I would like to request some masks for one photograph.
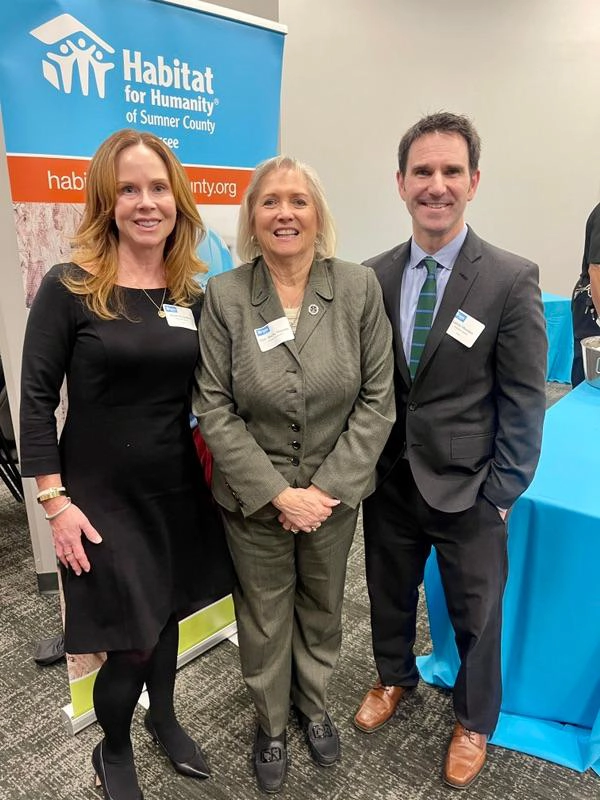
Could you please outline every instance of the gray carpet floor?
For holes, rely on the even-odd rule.
[[[95,723],[73,738],[62,725],[60,707],[69,702],[65,662],[39,668],[31,658],[37,641],[60,631],[57,597],[38,595],[25,512],[2,487],[0,491],[0,800],[98,800],[99,794],[93,787],[90,752],[102,734]],[[350,557],[344,615],[344,641],[339,666],[331,685],[329,708],[342,736],[343,761],[327,770],[314,766],[295,720],[289,724],[290,771],[282,797],[292,800],[445,800],[459,793],[441,784],[441,767],[453,722],[450,694],[421,684],[386,728],[369,737],[357,731],[350,723],[357,703],[374,678],[361,535],[358,531]],[[254,725],[252,708],[240,676],[237,648],[225,641],[179,671],[175,698],[181,721],[201,743],[211,763],[214,777],[201,783],[175,774],[144,732],[141,708],[135,714],[133,736],[139,774],[146,800],[252,800],[265,797],[255,788],[250,759]],[[490,747],[487,766],[478,781],[461,795],[476,800],[599,800],[600,778],[593,773],[580,774],[548,762],[497,747]],[[429,651],[425,604],[420,605],[417,652]],[[564,387],[549,386],[549,403],[564,393]]]

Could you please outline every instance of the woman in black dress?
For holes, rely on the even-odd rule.
[[[201,750],[175,719],[173,698],[178,642],[178,614],[211,593],[198,579],[205,528],[214,524],[214,516],[195,454],[189,426],[190,384],[198,353],[197,327],[203,296],[192,276],[205,268],[194,252],[203,227],[183,168],[162,140],[150,134],[123,129],[102,143],[88,169],[86,208],[74,242],[73,263],[53,266],[42,283],[28,319],[23,361],[21,422],[23,475],[35,476],[61,568],[66,607],[65,642],[67,653],[108,652],[94,684],[94,707],[105,736],[93,751],[92,761],[106,798],[113,800],[139,800],[142,796],[137,780],[130,737],[131,719],[144,682],[149,692],[150,708],[144,723],[178,772],[202,779],[210,774]],[[68,412],[59,445],[54,414],[64,376],[67,380]]]

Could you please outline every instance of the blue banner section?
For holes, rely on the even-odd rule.
[[[7,153],[63,155],[91,157],[100,142],[117,129],[128,127],[149,131],[165,139],[184,164],[252,167],[278,150],[281,69],[284,37],[283,33],[155,0],[12,0],[3,4],[0,13],[0,94]]]

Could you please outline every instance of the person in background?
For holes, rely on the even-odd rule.
[[[581,274],[574,289],[572,299],[572,312],[574,339],[574,350],[571,380],[573,386],[580,384],[585,378],[581,345],[581,340],[587,337],[600,336],[600,204],[593,209],[586,223],[584,250]]]
[[[461,789],[473,781],[485,763],[487,739],[497,723],[501,696],[500,649],[502,598],[507,575],[507,540],[505,522],[507,511],[529,484],[538,461],[545,404],[546,335],[536,264],[486,243],[464,224],[464,213],[479,184],[480,136],[466,117],[441,112],[424,118],[408,130],[399,144],[397,182],[412,221],[412,239],[366,262],[379,276],[394,335],[397,420],[378,464],[378,487],[363,506],[367,582],[370,596],[373,645],[378,680],[362,701],[353,722],[361,730],[370,734],[390,721],[399,702],[419,681],[414,652],[418,593],[431,547],[435,547],[445,595],[460,657],[460,667],[454,689],[455,727],[443,770],[446,783]]]
[[[65,600],[65,647],[70,654],[106,651],[107,657],[94,683],[94,708],[105,738],[93,749],[92,762],[106,799],[137,800],[142,797],[135,769],[130,734],[132,714],[145,682],[151,702],[144,725],[180,774],[206,779],[210,772],[201,750],[176,720],[173,699],[178,643],[178,615],[212,591],[198,580],[198,566],[205,557],[203,542],[219,524],[196,457],[190,430],[191,383],[198,352],[197,329],[203,294],[192,276],[204,268],[194,253],[203,228],[182,166],[159,137],[123,129],[102,142],[88,169],[85,210],[74,243],[73,263],[55,265],[44,278],[31,309],[24,344],[22,377],[21,450],[23,475],[35,477],[59,561]],[[67,382],[68,412],[58,445],[55,415],[64,376]]]
[[[200,331],[201,355],[193,408],[214,459],[212,489],[221,510],[237,576],[234,592],[242,671],[258,716],[253,756],[257,785],[266,792],[279,792],[287,771],[286,725],[292,703],[316,763],[327,768],[340,758],[339,735],[327,709],[327,688],[341,645],[341,613],[347,557],[355,529],[360,501],[372,490],[374,467],[393,423],[391,330],[383,306],[380,288],[373,270],[334,258],[335,229],[316,173],[291,157],[279,156],[258,166],[241,205],[237,250],[246,264],[209,280]]]

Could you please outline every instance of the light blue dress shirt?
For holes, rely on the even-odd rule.
[[[409,259],[404,270],[402,281],[400,305],[400,325],[404,351],[407,363],[409,364],[416,309],[420,292],[427,276],[427,269],[422,262],[425,257],[430,256],[436,260],[439,265],[436,278],[437,290],[437,296],[433,319],[435,319],[453,267],[466,238],[468,231],[466,223],[460,233],[453,239],[438,251],[434,253],[427,253],[412,239]]]

